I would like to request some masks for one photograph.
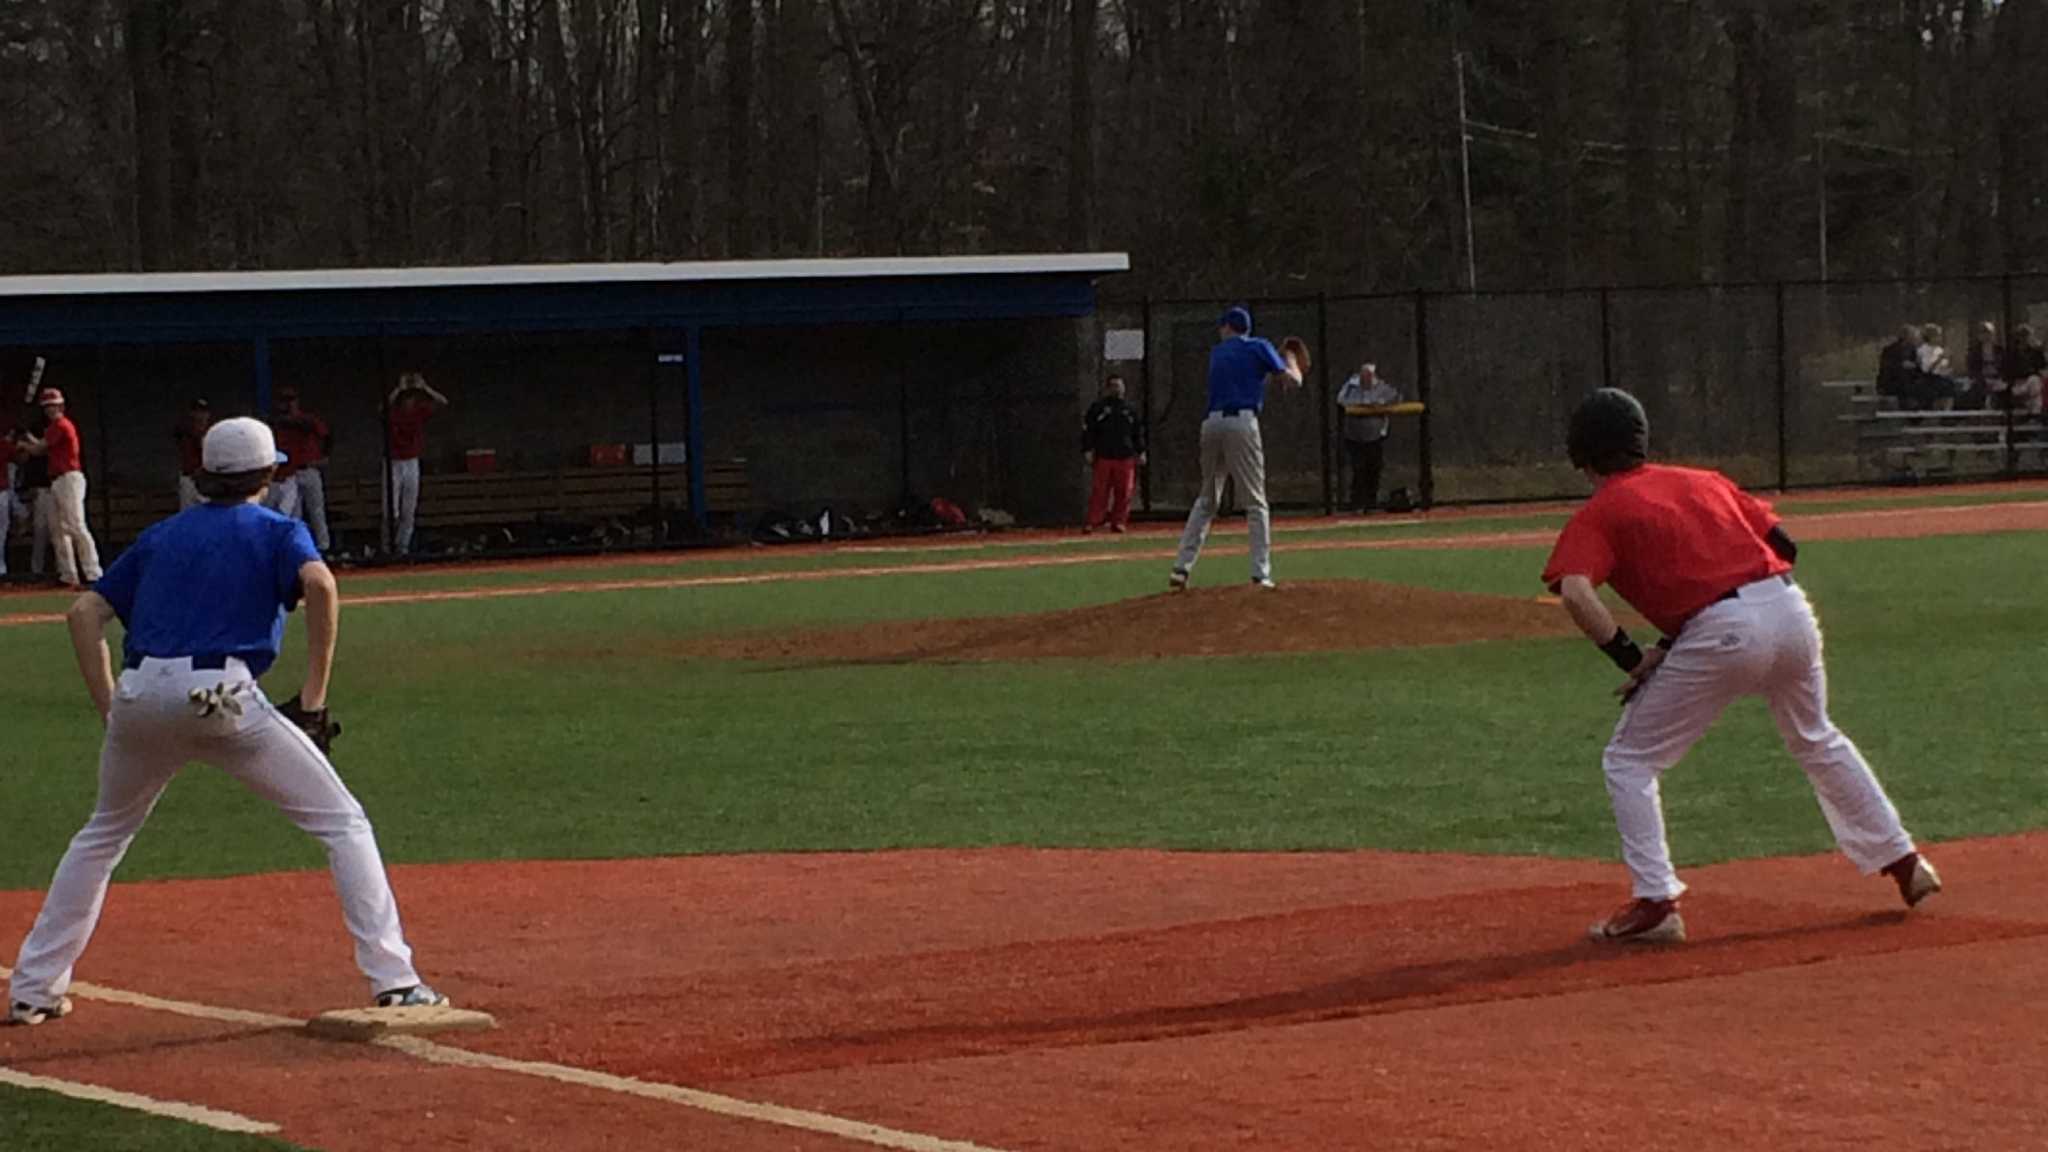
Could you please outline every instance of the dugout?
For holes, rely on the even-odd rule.
[[[1086,499],[1076,433],[1101,363],[1094,325],[1097,280],[1129,268],[1123,253],[1010,256],[0,277],[0,426],[15,421],[32,358],[46,358],[45,384],[63,388],[86,443],[89,521],[105,547],[117,548],[175,506],[177,456],[172,431],[194,397],[205,397],[216,417],[268,414],[287,387],[333,434],[326,484],[337,553],[372,554],[385,550],[388,397],[403,372],[418,372],[451,402],[426,423],[416,553],[432,555],[663,544],[717,530],[745,531],[774,513],[877,520],[940,496],[968,509],[1001,509],[1026,523],[1070,519]]]

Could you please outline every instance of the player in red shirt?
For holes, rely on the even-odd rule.
[[[1940,877],[1919,854],[1887,795],[1853,743],[1828,718],[1820,633],[1808,600],[1790,576],[1797,550],[1770,507],[1716,472],[1647,464],[1648,420],[1638,401],[1623,391],[1602,388],[1573,412],[1568,435],[1569,458],[1598,486],[1594,495],[1570,518],[1542,574],[1579,628],[1629,676],[1619,690],[1625,708],[1603,755],[1603,767],[1635,899],[1590,931],[1599,940],[1674,942],[1686,937],[1678,902],[1686,887],[1675,875],[1666,839],[1658,782],[1733,701],[1750,694],[1764,697],[1787,747],[1806,772],[1840,848],[1864,874],[1887,873],[1909,907],[1941,889]],[[1604,582],[1665,634],[1655,647],[1645,652],[1617,624],[1595,590]]]
[[[64,397],[57,388],[44,388],[36,398],[49,422],[41,438],[28,437],[23,443],[25,453],[47,457],[54,510],[52,520],[52,541],[59,580],[68,587],[79,588],[81,577],[87,584],[98,580],[102,573],[95,543],[85,521],[86,480],[81,467],[81,443],[75,426],[67,417]]]
[[[424,448],[424,425],[437,409],[449,405],[449,399],[428,385],[420,373],[409,372],[402,375],[397,386],[387,398],[387,418],[389,473],[384,499],[387,521],[396,507],[396,532],[391,538],[397,555],[406,555],[409,551],[413,534],[420,482],[420,458]]]
[[[324,554],[330,549],[331,541],[325,511],[324,476],[321,469],[327,457],[331,431],[322,419],[300,407],[298,390],[288,386],[279,389],[276,399],[277,410],[272,422],[278,450],[287,456],[287,463],[279,466],[273,484],[273,508],[285,515],[304,519],[319,550]]]

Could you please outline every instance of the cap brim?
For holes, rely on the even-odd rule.
[[[288,455],[284,452],[280,450],[275,452],[275,464],[282,465],[288,463]]]

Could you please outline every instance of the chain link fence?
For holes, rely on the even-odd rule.
[[[966,523],[1076,524],[1088,495],[1079,423],[1104,374],[1119,372],[1149,428],[1150,454],[1140,474],[1140,515],[1180,517],[1197,491],[1208,359],[1225,308],[1249,306],[1260,336],[1301,336],[1316,355],[1304,388],[1269,394],[1261,419],[1271,501],[1284,511],[1330,512],[1357,506],[1339,391],[1365,364],[1423,411],[1392,417],[1383,449],[1382,506],[1572,498],[1587,490],[1562,453],[1568,413],[1589,390],[1610,384],[1636,393],[1650,414],[1657,458],[1715,468],[1754,488],[1984,479],[2044,474],[2040,336],[2048,336],[2048,274],[1968,280],[1281,298],[1105,301],[1089,320],[702,328],[700,345],[677,332],[636,329],[281,339],[253,344],[134,344],[0,349],[0,381],[16,392],[39,355],[85,439],[89,521],[112,551],[179,505],[180,427],[203,398],[213,416],[262,415],[285,431],[325,489],[320,508],[331,554],[352,559],[569,552],[743,538],[767,541],[930,530]],[[13,565],[29,560],[34,474],[15,462]],[[41,414],[10,396],[4,424],[35,430]],[[1910,389],[1878,371],[1888,350],[1913,369]]]

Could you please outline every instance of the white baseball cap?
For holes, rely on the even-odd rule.
[[[206,433],[202,449],[202,464],[204,471],[216,475],[230,475],[255,471],[286,462],[287,457],[276,449],[272,430],[261,421],[246,417],[235,417],[213,424]]]

